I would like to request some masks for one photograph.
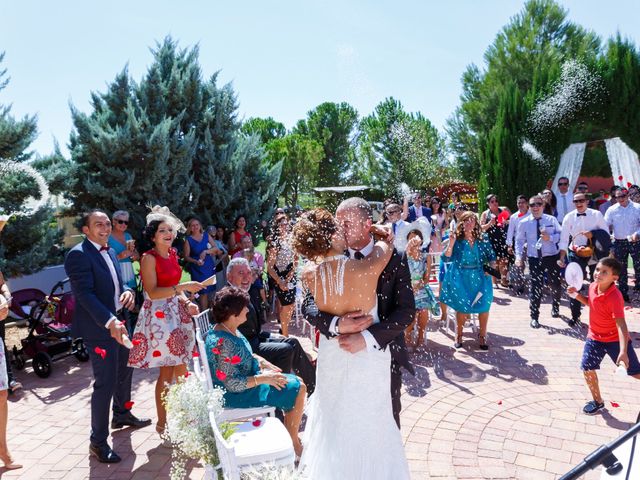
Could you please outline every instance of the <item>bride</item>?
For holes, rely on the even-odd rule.
[[[328,339],[321,335],[318,353],[316,390],[311,398],[304,438],[305,447],[300,464],[305,476],[313,480],[334,479],[409,479],[409,474],[400,432],[394,420],[390,390],[390,370],[391,358],[389,349],[371,351],[363,350],[353,354],[340,348],[337,337]],[[293,229],[293,245],[296,251],[310,260],[302,273],[303,288],[312,295],[319,310],[338,316],[355,311],[369,312],[377,323],[377,301],[376,288],[379,277],[392,255],[394,246],[386,241],[378,241],[369,256],[360,260],[350,259],[345,256],[346,244],[343,234],[333,216],[325,209],[314,209],[303,215]],[[389,231],[374,227],[379,234],[386,238]]]

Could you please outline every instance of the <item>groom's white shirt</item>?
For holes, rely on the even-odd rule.
[[[380,346],[379,345],[373,336],[368,330],[363,330],[365,331],[360,332],[365,340],[367,351],[380,350]],[[372,237],[370,241],[364,248],[358,251],[365,257],[368,257],[372,252],[374,245],[374,241]],[[339,316],[334,316],[331,323],[329,327],[329,332],[337,336],[336,325],[339,319]],[[349,248],[348,250],[351,258],[355,258],[354,257],[356,250]]]

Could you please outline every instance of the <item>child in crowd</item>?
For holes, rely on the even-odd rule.
[[[569,287],[567,291],[570,297],[574,298],[583,304],[589,306],[589,330],[583,353],[581,367],[593,399],[584,406],[583,413],[591,415],[605,407],[600,392],[597,373],[604,356],[608,355],[619,366],[624,365],[629,376],[640,379],[640,364],[631,343],[624,315],[624,301],[621,293],[615,284],[623,267],[616,259],[609,257],[600,260],[596,266],[594,276],[594,282],[589,285],[588,298],[578,293],[574,287]]]

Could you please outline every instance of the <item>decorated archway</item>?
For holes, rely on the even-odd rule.
[[[633,150],[623,141],[618,137],[603,140],[604,141],[610,165],[614,183],[623,186],[629,186],[633,184],[640,185],[640,165],[637,153]],[[559,166],[552,185],[555,194],[558,195],[557,184],[559,178],[566,177],[569,179],[569,191],[573,192],[579,177],[584,157],[585,150],[587,143],[572,143],[563,153],[561,157]]]

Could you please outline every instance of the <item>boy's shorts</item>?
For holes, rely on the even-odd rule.
[[[603,359],[607,355],[616,363],[620,351],[620,345],[618,341],[612,342],[601,342],[588,338],[585,343],[582,357],[581,368],[584,371],[598,370]],[[636,354],[632,346],[632,343],[629,339],[627,350],[629,361],[629,365],[627,371],[628,375],[640,374],[640,363]]]

